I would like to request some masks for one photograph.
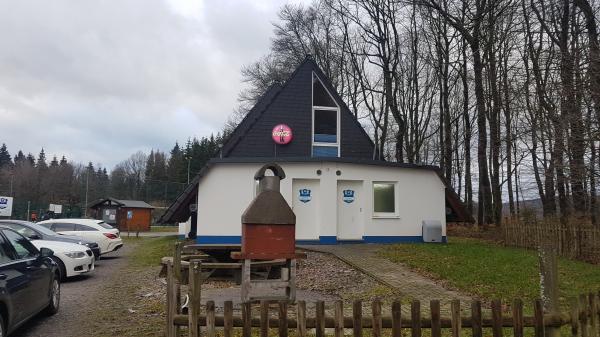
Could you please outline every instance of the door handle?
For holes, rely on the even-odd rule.
[[[0,280],[6,280],[8,278],[6,274],[0,274]]]

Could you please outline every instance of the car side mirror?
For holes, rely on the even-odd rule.
[[[52,257],[54,254],[53,250],[52,250],[48,248],[42,248],[40,249],[41,257]]]
[[[40,240],[43,238],[37,234],[33,234],[28,237],[31,240]]]

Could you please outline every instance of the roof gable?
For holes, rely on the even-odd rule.
[[[372,159],[374,151],[373,143],[368,135],[332,86],[328,79],[311,57],[307,57],[298,67],[283,86],[273,85],[260,99],[234,131],[222,149],[221,157],[312,157],[312,85],[313,73],[317,76],[340,108],[340,118],[339,122],[340,136],[340,156],[344,158],[351,158]],[[276,125],[281,123],[289,125],[293,133],[293,141],[286,145],[276,145],[271,138],[272,129]]]

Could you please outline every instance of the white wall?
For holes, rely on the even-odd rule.
[[[360,201],[364,210],[364,236],[421,236],[421,225],[423,220],[438,220],[442,223],[445,236],[445,200],[444,185],[435,173],[430,170],[328,162],[313,162],[309,163],[280,163],[286,174],[286,178],[281,183],[281,193],[292,206],[292,179],[320,179],[319,219],[317,226],[319,230],[318,236],[337,236],[337,180],[359,180],[363,182],[363,197]],[[241,236],[241,215],[254,196],[255,186],[253,179],[254,174],[262,164],[216,163],[200,181],[198,195],[198,236]],[[398,216],[394,218],[375,218],[373,214],[372,181],[397,182],[396,191],[396,201]],[[341,171],[341,175],[336,175],[337,170]],[[323,174],[317,175],[319,168]]]

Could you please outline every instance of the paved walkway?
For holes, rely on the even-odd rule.
[[[417,300],[421,301],[422,312],[429,311],[429,301],[436,299],[440,301],[442,312],[449,313],[450,309],[450,302],[454,299],[459,299],[463,310],[470,308],[471,297],[452,290],[448,290],[430,279],[412,271],[401,264],[392,262],[376,254],[379,250],[386,247],[385,245],[369,244],[342,244],[340,245],[304,245],[299,247],[304,249],[314,251],[332,254],[355,268],[360,270],[380,282],[396,290],[404,297],[413,300]],[[406,305],[402,308],[408,309]]]

